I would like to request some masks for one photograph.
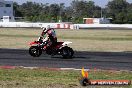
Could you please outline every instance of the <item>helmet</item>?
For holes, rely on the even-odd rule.
[[[46,25],[48,26],[45,28],[50,29],[50,25]]]
[[[43,32],[46,33],[49,29],[50,31],[50,25],[46,26],[48,27],[43,27]]]
[[[43,32],[46,32],[47,31],[46,27],[41,28],[43,29]]]

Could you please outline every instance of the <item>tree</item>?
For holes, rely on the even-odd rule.
[[[128,5],[127,12],[127,17],[128,23],[131,23],[132,25],[132,3]]]
[[[92,17],[100,18],[101,16],[101,9],[104,17],[110,18],[109,17],[113,19],[113,23],[132,23],[132,4],[129,3],[124,0],[115,0],[109,1],[106,7],[104,8],[99,7],[101,6],[96,6],[94,2],[93,1],[79,0],[73,0],[70,6],[67,7],[66,8],[64,3],[57,4],[53,4],[45,3],[45,4],[33,2],[27,2],[20,5],[19,4],[15,2],[13,8],[14,6],[14,13],[15,17],[21,17],[25,18],[26,21],[41,22],[56,22],[61,19],[62,19],[63,22],[70,22],[77,23],[81,23],[83,22],[83,18],[94,18]]]
[[[14,15],[16,17],[23,17],[23,15],[21,11],[20,12],[20,7],[17,2],[15,2],[13,3]]]
[[[41,5],[37,3],[33,2],[25,2],[27,3],[22,3],[24,4],[20,5],[20,10],[23,14],[24,18],[25,16],[27,20],[31,21],[33,21],[31,20],[36,21],[35,19],[37,18],[34,16],[39,16],[40,13],[42,9]]]
[[[50,19],[51,21],[55,21],[56,23],[57,19],[58,14],[59,16],[60,8],[58,4],[57,4],[51,4],[49,7],[49,13]]]
[[[82,22],[83,18],[88,17],[90,18],[95,17],[100,17],[101,7],[94,5],[96,4],[92,1],[88,1],[80,0],[82,1],[78,0],[74,0],[71,4],[72,9],[73,7],[73,12],[72,16],[73,18],[73,22],[81,22],[82,24],[83,20]]]
[[[106,16],[114,18],[113,19],[113,23],[126,23],[127,21],[127,14],[126,16],[127,12],[127,8],[129,4],[130,3],[126,2],[126,0],[115,0],[108,2],[107,7],[108,13],[107,11],[108,15]]]

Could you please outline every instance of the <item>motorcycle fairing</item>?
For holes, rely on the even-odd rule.
[[[66,46],[69,44],[73,42],[68,41],[64,41],[66,42],[62,42],[64,43],[61,45]]]
[[[41,44],[39,42],[33,41],[35,42],[31,42],[29,45]]]

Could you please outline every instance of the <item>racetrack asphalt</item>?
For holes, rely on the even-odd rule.
[[[89,52],[75,51],[75,53],[73,59],[62,59],[62,56],[59,56],[59,55],[51,57],[51,56],[44,53],[39,57],[33,57],[29,55],[28,50],[16,49],[6,49],[0,48],[0,66],[17,66],[34,67],[41,67],[58,68],[71,68],[82,69],[80,68],[85,67],[87,69],[96,69],[113,70],[131,70],[132,72],[132,52]]]

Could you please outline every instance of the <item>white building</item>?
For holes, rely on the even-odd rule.
[[[0,21],[6,22],[5,21],[7,22],[8,21],[14,21],[13,8],[13,1],[10,1],[0,0]]]

